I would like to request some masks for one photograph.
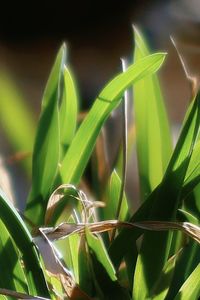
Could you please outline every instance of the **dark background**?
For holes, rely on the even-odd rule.
[[[161,75],[162,81],[167,82],[167,87],[164,87],[171,117],[174,122],[180,122],[185,109],[185,102],[188,97],[187,84],[181,83],[184,77],[175,52],[169,41],[170,34],[179,36],[184,40],[194,34],[194,30],[189,27],[200,26],[185,6],[186,0],[168,1],[152,1],[148,0],[128,1],[88,1],[57,1],[23,2],[12,3],[11,1],[1,5],[0,18],[0,68],[8,68],[27,100],[31,102],[38,113],[43,90],[56,54],[63,41],[67,42],[68,50],[68,59],[76,76],[81,97],[84,99],[82,103],[83,108],[88,107],[87,103],[95,97],[107,80],[121,70],[120,57],[131,57],[133,49],[133,37],[132,24],[138,25],[145,31],[153,50],[167,50],[170,54]],[[175,110],[169,105],[175,102],[180,104],[181,100],[180,111]],[[182,97],[177,91],[177,85],[182,85]],[[186,21],[184,14],[189,16]]]

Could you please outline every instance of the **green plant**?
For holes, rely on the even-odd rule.
[[[41,113],[34,144],[32,167],[32,187],[27,202],[25,215],[22,219],[2,191],[0,194],[0,291],[2,299],[15,297],[27,299],[29,293],[32,299],[43,297],[54,299],[152,299],[198,299],[200,292],[199,276],[200,232],[199,226],[200,166],[198,159],[200,152],[199,132],[200,124],[200,96],[198,92],[189,106],[176,147],[172,149],[171,137],[168,121],[156,72],[162,64],[165,57],[164,53],[150,54],[147,46],[140,32],[135,28],[134,63],[108,83],[99,95],[83,121],[78,120],[78,107],[77,92],[72,74],[66,63],[66,50],[64,44],[60,50],[50,76],[43,96]],[[124,138],[115,165],[111,167],[111,171],[107,168],[102,151],[102,141],[99,137],[102,127],[112,111],[121,105],[123,106]],[[141,206],[130,218],[131,213],[124,188],[128,149],[136,145],[141,195]],[[134,91],[135,137],[127,141],[131,131],[126,125],[126,107],[128,99],[125,91],[133,86]],[[93,182],[87,187],[84,181],[86,167],[92,155],[96,156],[91,160],[93,176]],[[16,130],[15,141],[17,145],[27,146],[21,140],[21,126],[20,131]],[[12,124],[5,119],[4,126],[10,130]],[[4,102],[8,107],[2,111],[8,111],[13,108]],[[61,259],[56,249],[63,254]],[[91,192],[95,200],[90,200]],[[98,143],[94,152],[97,139]]]

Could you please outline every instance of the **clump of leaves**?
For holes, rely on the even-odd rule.
[[[199,280],[200,276],[199,257],[200,253],[199,202],[200,165],[198,158],[200,154],[199,139],[200,117],[200,96],[197,92],[191,102],[185,117],[180,135],[173,151],[168,119],[156,72],[165,60],[165,53],[151,54],[141,33],[135,28],[135,45],[133,63],[127,68],[123,65],[123,71],[108,83],[95,100],[91,108],[81,122],[79,117],[77,92],[73,75],[66,62],[66,46],[62,46],[58,54],[47,84],[42,101],[41,113],[34,144],[32,164],[32,187],[28,197],[25,214],[23,219],[4,194],[0,191],[0,230],[0,288],[1,298],[46,299],[144,299],[198,299],[200,292]],[[123,134],[122,143],[114,165],[107,167],[101,131],[111,112],[119,106],[123,106]],[[128,150],[136,146],[137,153],[141,200],[139,208],[132,216],[125,190],[125,184],[127,164],[130,157]],[[133,127],[127,127],[127,105],[133,101],[135,137],[132,135]],[[85,170],[89,160],[93,165],[93,182],[88,186],[85,180]],[[19,139],[18,145],[26,145],[20,141],[21,134],[16,131],[15,140]],[[125,91],[130,88],[134,91],[133,100]],[[3,126],[10,128],[11,124],[5,120]],[[8,101],[6,111],[12,108]],[[25,119],[24,128],[29,128]],[[92,155],[96,156],[90,161]]]

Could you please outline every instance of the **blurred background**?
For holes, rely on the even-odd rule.
[[[86,109],[108,80],[121,70],[120,57],[131,58],[133,49],[133,37],[132,24],[138,25],[146,35],[153,51],[159,50],[168,52],[166,63],[160,72],[160,77],[171,122],[175,131],[178,129],[191,96],[190,86],[186,78],[176,51],[170,40],[170,34],[174,37],[191,75],[199,77],[200,57],[200,0],[172,0],[158,1],[154,0],[110,1],[56,1],[47,1],[21,3],[5,3],[1,5],[0,24],[0,74],[6,74],[16,89],[16,94],[24,99],[32,112],[30,117],[33,121],[38,119],[42,95],[53,61],[60,46],[65,40],[68,48],[68,60],[73,70],[76,79],[81,101],[81,108]],[[1,154],[1,164],[6,166],[12,177],[18,179],[11,182],[17,192],[17,202],[25,198],[28,190],[24,173],[15,162],[15,155],[16,149],[8,141],[1,112],[1,128],[0,132]],[[0,94],[0,104],[7,99]],[[7,181],[6,176],[1,176],[3,182]],[[10,121],[16,122],[13,115]],[[0,81],[0,90],[3,85]],[[12,107],[14,112],[17,107]]]

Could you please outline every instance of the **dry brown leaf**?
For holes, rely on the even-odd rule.
[[[175,222],[155,221],[143,221],[145,222],[140,222],[134,223],[134,225],[140,228],[148,230],[160,231],[173,230],[177,230],[181,231],[185,233],[194,239],[199,243],[200,243],[200,227],[197,225],[187,222]]]
[[[176,40],[171,35],[171,41],[176,50],[182,66],[186,77],[189,82],[191,86],[192,98],[197,94],[199,87],[199,79],[196,75],[192,74],[191,69],[188,64],[179,50],[179,48]]]
[[[19,299],[37,300],[49,300],[51,299],[35,296],[33,296],[22,293],[7,289],[1,288],[0,289],[0,294],[3,295],[13,297]]]
[[[56,250],[56,249],[48,237],[49,236],[45,234],[45,231],[40,230],[41,236],[34,238],[34,241],[38,247],[43,258],[46,269],[49,275],[49,276],[53,276],[59,278],[62,284],[64,290],[68,298],[74,300],[79,299],[88,300],[90,299],[79,287],[76,283],[72,273],[63,265]]]
[[[100,233],[122,227],[131,228],[135,228],[135,227],[147,230],[159,231],[174,230],[179,230],[185,233],[194,239],[200,244],[200,227],[191,223],[186,222],[180,223],[182,222],[176,222],[154,221],[147,221],[131,223],[129,222],[124,222],[116,220],[108,220],[106,221],[97,222],[91,223],[80,223],[76,224],[72,223],[63,223],[54,228],[55,227],[40,228],[40,231],[46,235],[51,242],[56,240],[65,238],[70,235],[76,233],[80,234],[84,234],[86,226],[92,233]]]
[[[98,201],[94,201],[88,200],[86,194],[82,191],[77,189],[74,185],[70,184],[62,184],[53,192],[49,199],[47,206],[45,217],[45,225],[49,224],[51,219],[58,204],[66,194],[66,190],[75,192],[78,196],[71,195],[72,198],[76,200],[81,202],[82,206],[82,218],[84,222],[85,222],[90,219],[90,218],[94,213],[94,212],[93,208],[97,207],[101,207],[105,205],[102,202]]]
[[[48,202],[45,217],[45,224],[49,224],[49,223],[56,208],[59,202],[63,197],[64,195],[63,191],[65,190],[63,189],[68,189],[76,190],[76,189],[73,185],[69,184],[62,184],[64,185],[60,185],[51,195]]]

